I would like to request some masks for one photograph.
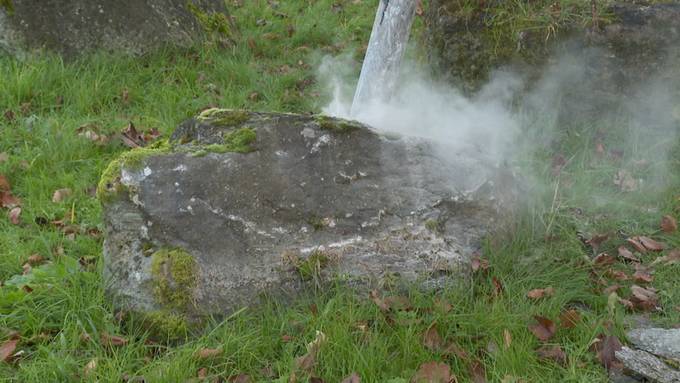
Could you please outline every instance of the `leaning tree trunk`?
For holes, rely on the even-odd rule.
[[[359,81],[356,90],[351,110],[351,115],[356,116],[364,105],[373,100],[381,100],[386,99],[396,85],[398,72],[408,39],[416,8],[416,0],[380,0]]]

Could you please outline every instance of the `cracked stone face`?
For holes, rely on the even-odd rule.
[[[164,249],[181,249],[196,259],[198,274],[187,313],[193,315],[226,313],[257,301],[262,294],[289,296],[308,285],[339,279],[358,287],[383,287],[395,283],[416,283],[432,289],[465,279],[471,254],[478,249],[481,238],[498,218],[508,187],[502,183],[503,172],[468,153],[451,153],[444,158],[434,154],[447,152],[445,145],[411,137],[387,138],[367,127],[328,129],[328,118],[321,128],[318,118],[302,115],[251,113],[236,124],[196,117],[180,125],[171,138],[171,149],[151,154],[134,166],[122,165],[119,180],[125,186],[118,196],[104,202],[106,237],[104,245],[105,273],[108,289],[119,305],[142,311],[163,308],[154,293],[154,277],[150,271],[154,252]],[[209,151],[229,134],[247,126],[257,134],[245,153]]]

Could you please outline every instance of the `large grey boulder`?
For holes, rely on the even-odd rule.
[[[511,28],[516,23],[507,17],[492,12],[499,1],[495,0],[471,4],[452,0],[431,0],[427,16],[427,37],[430,60],[435,69],[463,89],[474,91],[489,80],[490,73],[500,68],[507,68],[536,77],[541,77],[540,69],[567,56],[578,56],[584,66],[587,78],[578,81],[593,83],[592,89],[605,90],[611,93],[623,93],[659,76],[677,77],[680,73],[678,61],[680,48],[680,3],[656,4],[644,1],[618,1],[598,8],[593,19],[589,1],[567,5],[561,11],[559,2],[546,6],[524,30]],[[571,17],[573,22],[558,20],[554,15],[560,12],[568,12],[571,6],[578,8],[583,17]],[[561,26],[557,29],[537,28],[537,26],[551,24]],[[603,96],[600,92],[593,99]]]
[[[461,145],[378,133],[358,123],[324,117],[234,111],[211,109],[179,126],[166,146],[129,152],[111,164],[102,177],[98,192],[104,207],[106,239],[104,245],[105,280],[118,305],[140,311],[165,310],[191,315],[228,313],[244,305],[256,303],[262,295],[288,297],[307,287],[321,287],[328,281],[340,281],[359,288],[380,288],[415,283],[430,289],[465,281],[471,258],[488,229],[498,218],[498,207],[510,196],[509,175],[486,162],[479,153],[461,152]]]
[[[195,16],[187,7],[187,3],[193,3],[202,14],[209,15],[216,13],[227,15],[223,0],[115,0],[2,0],[0,4],[0,53],[4,51],[16,55],[44,48],[58,52],[68,57],[94,50],[116,51],[137,54],[144,53],[163,45],[190,46],[202,33],[203,29]]]

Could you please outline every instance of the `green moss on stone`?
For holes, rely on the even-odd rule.
[[[302,279],[306,281],[309,280],[316,279],[319,275],[322,269],[326,267],[329,263],[330,259],[323,251],[319,250],[314,250],[307,258],[303,260],[299,260],[295,266]]]
[[[257,138],[256,132],[251,128],[245,127],[229,133],[224,137],[223,144],[216,144],[206,145],[203,149],[209,152],[222,153],[232,152],[241,153],[248,153],[255,150],[251,145]]]
[[[204,122],[208,122],[213,125],[226,127],[237,126],[242,124],[250,119],[250,113],[242,110],[237,110],[217,108],[210,108],[200,113],[196,118],[199,121]]]
[[[162,249],[155,252],[152,256],[151,267],[151,271],[154,284],[153,288],[155,297],[161,305],[170,309],[185,310],[193,303],[193,291],[198,282],[198,265],[193,256],[184,250],[176,248],[174,249]]]
[[[316,121],[320,128],[324,130],[328,130],[337,133],[348,133],[356,130],[361,129],[362,125],[360,123],[353,121],[325,116],[317,116]]]
[[[14,13],[14,6],[12,0],[0,0],[0,8],[4,8],[7,12],[10,15]]]
[[[430,219],[425,222],[425,227],[430,231],[434,233],[440,233],[443,231],[442,228],[442,223],[438,220],[434,219]]]
[[[135,170],[140,168],[146,158],[156,155],[162,154],[170,151],[171,147],[167,140],[161,140],[148,147],[141,148],[137,148],[124,152],[117,158],[111,162],[103,172],[97,187],[97,197],[100,202],[107,202],[116,198],[127,191],[127,187],[121,183],[120,179],[123,168],[131,169]]]
[[[158,340],[175,341],[186,338],[189,332],[190,327],[186,318],[182,315],[164,310],[158,310],[142,314],[142,325],[149,333],[151,337]]]

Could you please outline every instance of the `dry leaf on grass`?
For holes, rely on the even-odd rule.
[[[343,379],[341,383],[361,383],[361,380],[358,374],[356,373],[352,373],[351,375]]]
[[[542,298],[546,296],[553,296],[555,292],[554,288],[550,287],[546,287],[548,288],[540,289],[534,289],[530,291],[527,293],[527,297],[531,299],[538,299]]]
[[[16,349],[19,338],[18,336],[14,336],[0,345],[0,359],[4,362],[8,362],[14,353],[15,349]]]
[[[54,192],[52,198],[52,202],[57,203],[61,202],[72,194],[72,190],[68,188],[63,188],[55,191]]]
[[[611,265],[615,263],[615,258],[606,253],[602,253],[598,255],[597,255],[593,260],[594,265],[598,267],[603,267]]]
[[[22,211],[21,207],[13,207],[8,213],[8,218],[10,222],[14,225],[19,225],[21,222],[20,216]]]
[[[663,232],[670,233],[674,233],[677,229],[677,220],[673,217],[669,215],[666,215],[662,217],[661,221],[660,226]]]
[[[321,347],[326,341],[326,337],[324,333],[317,330],[315,339],[307,345],[307,353],[300,357],[296,358],[296,366],[297,368],[308,372],[312,370],[312,369],[316,363],[316,359],[319,351]]]
[[[503,334],[504,342],[504,346],[506,350],[511,346],[512,342],[512,336],[509,330],[508,329],[504,329]]]
[[[544,360],[548,360],[556,363],[563,366],[567,365],[567,356],[558,344],[557,346],[543,346],[536,350],[536,352],[540,359]]]
[[[195,356],[199,359],[207,359],[212,358],[221,354],[223,349],[203,348],[197,351],[196,350]]]
[[[476,272],[480,270],[485,271],[489,268],[489,264],[487,260],[482,258],[478,255],[474,255],[472,258],[471,262],[472,272]]]
[[[450,372],[450,368],[447,364],[433,361],[421,364],[417,372],[411,379],[410,383],[453,383],[458,381]]]
[[[655,311],[658,307],[658,297],[656,293],[656,289],[651,287],[645,288],[635,285],[630,287],[632,295],[630,300],[633,304],[635,308],[644,311]]]
[[[533,316],[537,323],[528,326],[529,330],[540,340],[545,342],[552,338],[555,334],[557,329],[555,323],[549,319],[541,316]]]
[[[574,327],[580,322],[581,316],[579,312],[575,309],[568,309],[570,310],[563,311],[560,316],[560,324],[562,328],[569,329]]]
[[[601,333],[593,342],[591,348],[596,354],[598,361],[607,369],[616,368],[620,367],[620,363],[615,356],[615,352],[621,349],[622,345],[616,336],[605,336]]]
[[[109,334],[105,332],[101,334],[100,340],[102,344],[113,346],[122,346],[127,344],[128,340],[122,337]]]
[[[423,336],[423,343],[424,347],[432,351],[440,351],[442,348],[442,340],[437,329],[436,323],[433,323],[425,332]]]
[[[635,282],[642,283],[650,283],[653,281],[653,277],[650,272],[648,268],[639,264],[635,264],[635,273],[633,274],[633,278]]]
[[[481,362],[476,360],[471,363],[470,368],[470,374],[474,383],[485,383],[487,382],[486,377],[486,372],[484,366]]]
[[[640,262],[640,259],[633,254],[629,249],[624,246],[620,246],[618,249],[618,256],[623,259],[629,261],[636,262]]]

